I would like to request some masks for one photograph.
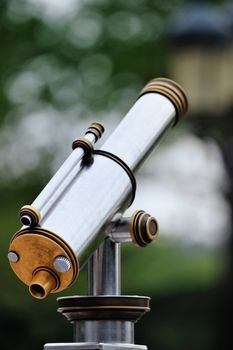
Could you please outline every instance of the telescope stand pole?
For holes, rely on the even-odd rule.
[[[120,257],[120,243],[114,243],[107,237],[102,244],[96,250],[88,262],[88,296],[74,296],[57,298],[59,306],[58,312],[64,315],[68,321],[72,322],[74,329],[74,339],[72,343],[62,343],[46,344],[43,350],[147,350],[147,346],[134,344],[134,324],[149,310],[149,302],[150,298],[137,296],[126,296],[120,295],[121,266]]]
[[[121,291],[121,248],[120,243],[116,243],[112,242],[108,237],[104,241],[97,249],[89,260],[88,263],[88,294],[93,296],[102,295],[120,295]]]

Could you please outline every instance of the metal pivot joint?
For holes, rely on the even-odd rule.
[[[121,218],[114,224],[115,220],[113,218],[111,233],[110,231],[109,236],[115,243],[128,242],[132,242],[136,245],[140,247],[145,247],[153,241],[158,237],[158,225],[157,221],[154,217],[142,210],[138,210],[133,213],[131,217],[126,217]]]
[[[64,316],[67,320],[73,324],[74,332],[74,343],[64,343],[46,344],[43,350],[83,350],[87,349],[118,350],[130,349],[141,350],[147,350],[147,346],[137,345],[134,342],[134,324],[146,313],[150,310],[149,304],[150,298],[148,297],[120,295],[120,281],[121,277],[120,264],[120,243],[115,243],[107,237],[90,259],[88,263],[88,284],[89,296],[74,296],[58,298],[59,307],[58,312]]]
[[[129,218],[121,218],[119,214],[115,215],[110,224],[109,233],[105,239],[88,260],[88,296],[75,296],[58,298],[59,307],[58,312],[64,316],[67,320],[73,324],[74,332],[74,343],[66,343],[46,344],[43,350],[83,350],[88,349],[111,350],[122,350],[126,349],[139,350],[147,350],[147,346],[137,345],[134,342],[134,324],[146,313],[150,310],[149,304],[150,298],[138,296],[121,296],[121,256],[120,251],[122,242],[130,241],[142,248],[154,240],[157,235],[158,226],[155,218],[141,210],[132,213],[134,214]]]

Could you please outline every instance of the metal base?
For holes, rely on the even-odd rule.
[[[82,320],[90,321],[99,320],[122,320],[126,321],[137,322],[146,312],[150,311],[149,304],[150,298],[145,296],[111,295],[100,295],[96,296],[74,296],[62,297],[58,298],[59,307],[57,311],[67,318],[68,321],[73,322],[78,322]]]
[[[59,307],[58,312],[65,316],[67,320],[73,323],[74,329],[74,343],[54,343],[45,345],[43,350],[130,350],[147,350],[147,346],[138,345],[134,344],[134,323],[138,321],[145,313],[149,311],[149,304],[150,298],[139,296],[108,296],[75,296],[58,298]]]
[[[58,312],[64,316],[67,320],[73,324],[74,330],[74,342],[70,343],[54,343],[45,345],[43,350],[143,350],[147,350],[146,346],[134,344],[134,325],[146,312],[150,311],[149,303],[151,298],[143,296],[134,296],[120,295],[120,248],[119,244],[113,243],[107,238],[89,261],[88,276],[89,274],[89,293],[92,295],[84,296],[71,296],[58,298]]]
[[[90,343],[84,342],[86,343],[55,343],[45,344],[44,349],[45,350],[130,350],[128,349],[137,350],[147,350],[147,346],[141,345],[131,344],[113,343],[115,344],[109,343]]]

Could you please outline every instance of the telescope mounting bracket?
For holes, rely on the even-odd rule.
[[[120,282],[121,278],[120,243],[113,242],[108,236],[88,260],[88,296],[71,296],[58,298],[58,312],[67,318],[67,320],[73,324],[74,330],[74,343],[53,343],[44,345],[44,350],[143,350],[147,350],[147,346],[134,344],[134,325],[144,314],[150,310],[149,305],[150,298],[143,296],[126,296],[120,294],[121,290]]]

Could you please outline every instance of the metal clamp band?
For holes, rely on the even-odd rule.
[[[100,155],[104,156],[114,161],[123,168],[123,169],[127,174],[131,182],[132,188],[132,193],[131,200],[129,206],[132,204],[135,198],[136,190],[137,184],[136,186],[136,181],[135,177],[133,173],[127,164],[121,159],[115,155],[109,152],[102,150],[95,150],[94,149],[93,154]]]

